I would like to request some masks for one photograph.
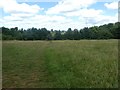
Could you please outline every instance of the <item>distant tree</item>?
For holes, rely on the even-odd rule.
[[[54,39],[57,40],[61,40],[62,38],[61,31],[59,30],[60,31],[55,31]]]
[[[42,40],[46,40],[46,36],[47,37],[49,33],[46,28],[41,28],[41,38]]]
[[[68,29],[65,34],[65,38],[71,40],[75,39],[73,37],[73,32],[71,28],[68,28]]]
[[[1,27],[0,29],[2,33],[2,39],[5,40],[16,40],[14,39],[19,40],[53,40],[51,39],[58,40],[67,40],[65,39],[71,40],[88,39],[120,39],[120,22],[115,22],[117,23],[110,23],[98,26],[88,27],[90,28],[86,27],[84,28],[79,30],[75,29],[72,31],[71,27],[70,29],[69,27],[67,31],[63,30],[55,30],[51,29],[51,31],[49,31],[45,28],[38,29],[33,27],[31,28],[29,28],[25,30],[23,30],[23,28],[18,30],[18,27],[11,28]]]
[[[48,34],[47,36],[47,40],[53,40],[53,38],[51,34]]]
[[[90,29],[87,27],[84,28],[80,30],[80,34],[82,39],[90,39],[91,37],[90,36],[91,32],[90,34]]]
[[[73,34],[74,41],[75,40],[79,40],[80,39],[80,35],[78,30],[76,29],[74,29]]]
[[[89,30],[90,30],[90,34],[89,35],[90,39],[99,39],[100,38],[99,35],[99,27],[97,26],[93,26],[95,27],[90,27]]]

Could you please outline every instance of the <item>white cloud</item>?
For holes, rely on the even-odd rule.
[[[118,2],[113,2],[111,3],[106,3],[103,5],[109,9],[118,9]]]
[[[71,26],[69,24],[66,28],[65,24],[66,23],[74,22],[71,20],[73,19],[67,18],[63,16],[51,15],[53,16],[45,15],[36,15],[36,16],[29,19],[29,21],[24,21],[27,22],[31,23],[31,27],[32,26],[40,28],[45,27],[50,30],[51,28],[52,30],[52,28],[57,30],[62,29],[67,29],[67,27]],[[64,22],[64,26],[63,24]]]
[[[46,14],[56,14],[63,13],[70,12],[78,10],[82,8],[86,8],[90,6],[91,5],[97,1],[95,0],[76,0],[78,1],[72,0],[61,0],[57,5],[53,7],[48,9],[46,12]]]
[[[39,22],[33,22],[35,23],[31,25],[38,28],[46,27],[49,31],[50,29],[59,30],[67,30],[69,28],[75,29],[75,28],[79,29],[84,27],[85,26],[84,22],[83,24],[79,22],[71,21],[66,22],[68,21],[65,22],[51,22],[47,21],[45,22],[41,22],[37,23]]]
[[[15,17],[19,17],[24,19],[25,18],[29,18],[36,15],[32,14],[24,13],[14,13],[16,14],[11,14],[11,16]]]
[[[52,16],[48,15],[36,15],[36,16],[31,18],[30,20],[34,21],[32,20],[36,21],[43,22],[64,22],[72,20],[70,19],[69,19],[63,16],[53,15]]]
[[[8,16],[4,16],[3,19],[4,20],[8,22],[17,21],[22,21],[26,19],[29,20],[29,18],[36,16],[33,14],[28,14],[22,13],[18,13],[16,14],[12,14]]]
[[[18,21],[23,19],[19,17],[14,16],[16,17],[10,16],[6,16],[2,18],[6,21]]]
[[[98,15],[102,14],[104,12],[102,10],[88,9],[84,8],[86,9],[80,9],[76,11],[72,12],[65,13],[64,15],[69,16],[76,16],[89,17],[96,17]]]
[[[93,26],[93,25],[97,25],[97,26],[109,23],[113,23],[118,21],[118,19],[115,14],[115,16],[109,16],[103,15],[99,15],[93,18],[85,18],[85,22],[86,21],[88,25]]]
[[[3,8],[4,12],[12,14],[10,13],[35,13],[33,14],[40,12],[38,11],[44,9],[42,8],[41,8],[37,5],[29,5],[25,3],[20,4],[15,1],[17,0],[0,0],[0,7]]]
[[[117,21],[117,17],[113,16],[97,15],[97,16],[93,18],[94,17],[89,17],[85,18],[83,17],[79,17],[77,21],[76,19],[76,21],[68,17],[53,15],[52,16],[46,15],[34,15],[36,16],[32,16],[30,19],[30,16],[28,20],[28,18],[21,19],[20,17],[11,16],[7,17],[9,16],[4,17],[4,18],[3,22],[4,21],[3,25],[9,27],[14,27],[16,26],[20,28],[25,28],[25,29],[33,27],[39,28],[43,28],[44,27],[48,29],[48,30],[52,29],[57,30],[67,30],[69,28],[76,29],[74,28],[80,29],[87,26],[88,27],[95,25],[99,25],[106,24],[112,22],[110,23],[114,22],[113,23]],[[86,23],[87,21],[87,25]]]
[[[3,23],[5,21],[2,19],[0,19],[0,23]]]
[[[3,19],[0,20],[0,22],[3,22],[3,26],[10,27],[16,27],[16,26],[20,28],[25,28],[25,29],[33,27],[40,28],[46,27],[47,29],[66,30],[69,28],[75,29],[74,28],[80,29],[86,26],[86,22],[87,24],[87,26],[99,25],[117,21],[117,14],[113,16],[105,15],[104,14],[105,11],[101,10],[98,10],[93,8],[89,8],[89,6],[90,6],[98,1],[99,0],[76,0],[78,1],[72,0],[61,0],[58,4],[53,7],[49,8],[46,12],[46,14],[42,15],[41,16],[38,12],[43,9],[39,7],[41,6],[35,5],[31,5],[24,3],[20,4],[15,1],[17,0],[0,0],[0,7],[2,7],[4,11],[10,14],[9,16],[4,16]]]
[[[76,25],[73,23],[71,23],[75,26],[80,25],[79,26],[79,28],[82,27],[81,24],[84,26],[86,25],[87,22],[87,26],[99,25],[109,23],[111,23],[109,22],[113,23],[117,21],[117,18],[115,14],[115,16],[105,15],[104,14],[105,11],[103,10],[98,10],[93,8],[89,8],[89,7],[97,2],[100,2],[100,0],[78,0],[76,3],[75,0],[66,0],[62,1],[64,0],[61,1],[55,6],[51,8],[46,11],[46,14],[53,14],[64,15],[68,17],[77,17],[78,19],[79,20],[73,20],[73,22],[75,22],[77,21],[77,25]],[[112,3],[108,6],[114,7],[112,8],[116,8],[117,7],[116,2],[114,6],[114,3]],[[113,0],[111,1],[113,2]]]
[[[60,29],[67,29],[70,25],[70,23],[74,21],[71,20],[73,19],[67,18],[63,16],[51,15],[53,16],[45,15],[38,15],[32,16],[28,18],[22,18],[16,15],[13,15],[9,16],[5,16],[3,17],[4,23],[3,22],[4,26],[10,27],[14,27],[16,26],[20,28],[24,28],[23,27],[27,29],[28,28],[33,27],[40,28],[45,27],[50,30],[51,28],[52,30],[52,28],[57,30]],[[67,24],[69,25],[66,25]]]
[[[5,26],[13,27],[11,26],[15,27],[13,26],[19,26],[17,27],[22,26],[24,29],[24,25],[26,22],[23,21],[27,20],[25,19],[30,20],[28,19],[36,15],[37,15],[40,10],[43,10],[43,8],[41,8],[37,5],[31,5],[24,3],[19,4],[16,0],[0,0],[0,8],[4,9],[3,10],[3,14],[2,21],[3,19],[2,24]],[[11,14],[8,16],[4,16],[4,12],[5,13]],[[22,25],[23,22],[25,23],[23,24]]]

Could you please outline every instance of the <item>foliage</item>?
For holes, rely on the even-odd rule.
[[[84,28],[79,30],[77,29],[71,30],[73,29],[69,28],[68,29],[67,31],[55,30],[51,29],[51,31],[46,29],[47,28],[43,28],[39,29],[41,28],[38,29],[33,27],[26,30],[23,30],[23,28],[18,30],[18,27],[12,28],[1,27],[0,29],[2,29],[3,40],[67,40],[65,39],[69,40],[73,40],[88,39],[120,39],[120,22],[115,22],[117,23],[112,23],[106,24],[99,26],[87,27]]]

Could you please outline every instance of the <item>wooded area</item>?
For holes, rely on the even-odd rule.
[[[72,30],[71,28],[68,28],[67,32],[66,30],[52,30],[54,29],[48,30],[45,28],[38,29],[33,27],[26,30],[22,28],[23,29],[18,29],[18,27],[12,28],[1,27],[0,30],[2,30],[2,39],[5,40],[72,40],[89,39],[120,39],[120,22],[115,22],[117,23],[112,23],[106,24],[99,26],[87,27],[84,28],[79,30],[77,29]]]

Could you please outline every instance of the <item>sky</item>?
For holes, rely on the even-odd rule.
[[[56,30],[67,30],[68,28],[77,29],[81,29],[85,27],[97,26],[110,23],[114,23],[118,21],[118,1],[120,0],[0,0],[0,27],[4,26],[10,28],[14,27],[23,28],[25,29],[33,27],[38,28],[46,28],[49,30],[53,29]]]

